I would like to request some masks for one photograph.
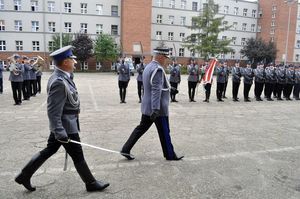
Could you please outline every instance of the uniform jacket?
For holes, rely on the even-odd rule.
[[[295,84],[300,84],[300,70],[296,70],[295,73]]]
[[[169,81],[173,83],[180,83],[181,79],[181,75],[179,66],[177,65],[173,66],[175,65],[171,66],[170,72],[170,76]]]
[[[29,80],[36,80],[36,72],[35,74],[36,70],[31,66],[31,70],[29,72]]]
[[[266,76],[265,78],[265,82],[268,83],[276,83],[277,81],[276,75],[275,68],[272,69],[269,67],[270,68],[266,68],[265,71]]]
[[[275,70],[275,71],[277,79],[277,82],[280,84],[285,84],[286,82],[286,74],[285,69],[284,67],[280,67]]]
[[[286,69],[286,83],[289,84],[294,84],[295,82],[295,74],[294,70],[292,70],[288,69],[287,71]]]
[[[233,67],[232,70],[232,81],[235,82],[240,83],[242,74],[241,73],[241,68],[239,67]]]
[[[20,74],[16,75],[12,72],[14,71],[10,71],[9,81],[16,82],[23,82],[23,78],[24,68],[22,64],[16,63],[16,67],[19,71],[19,73]]]
[[[137,79],[137,81],[143,81],[143,77],[142,79],[144,68],[144,64],[142,63],[138,65],[137,70],[138,74]]]
[[[188,65],[188,72],[189,76],[188,77],[188,81],[193,82],[197,82],[199,81],[199,77],[200,73],[198,65]]]
[[[265,79],[265,72],[263,68],[258,68],[254,69],[255,82],[262,83],[264,83]]]
[[[74,134],[78,133],[79,129],[78,119],[78,115],[80,108],[79,98],[77,90],[75,85],[73,81],[63,72],[58,69],[55,69],[48,82],[47,87],[48,98],[47,99],[47,113],[48,113],[50,132],[54,133],[56,140],[67,136],[67,134]]]
[[[229,77],[230,73],[229,67],[227,66],[225,66],[226,70],[225,82],[228,82]]]
[[[24,63],[24,67],[23,80],[29,80],[30,76],[30,70],[32,69],[31,65],[26,63],[25,65]]]
[[[121,64],[118,69],[119,76],[118,80],[121,81],[129,81],[130,79],[130,72],[129,65],[125,63],[123,64]]]
[[[36,76],[42,76],[43,72],[42,74],[42,71],[38,70],[37,72],[36,70]]]
[[[241,70],[241,73],[244,78],[243,79],[243,80],[245,84],[252,84],[253,82],[254,73],[252,68],[246,68],[248,67],[244,68]]]
[[[160,64],[156,61],[151,61],[145,68],[143,75],[144,94],[141,106],[141,110],[142,114],[149,116],[153,113],[154,110],[160,110],[160,116],[168,116],[169,114],[169,106],[170,86],[166,76],[164,70]]]
[[[227,71],[225,67],[219,66],[216,68],[217,80],[217,82],[220,83],[225,83],[226,79],[226,77]]]

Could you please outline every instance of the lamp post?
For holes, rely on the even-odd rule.
[[[286,0],[283,2],[287,3],[288,7],[289,7],[288,16],[288,24],[287,35],[286,39],[285,54],[285,59],[284,63],[285,65],[287,64],[288,54],[288,44],[289,38],[290,24],[291,10],[292,4],[296,1],[294,0]]]

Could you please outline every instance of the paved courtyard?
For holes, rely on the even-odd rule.
[[[0,97],[0,114],[1,118],[0,129],[0,199],[17,198],[109,198],[139,199],[160,198],[180,199],[184,198],[207,199],[300,199],[300,101],[290,101],[258,102],[244,103],[242,95],[243,89],[242,84],[239,91],[240,102],[236,103],[231,100],[231,82],[229,82],[227,94],[228,99],[222,103],[216,102],[214,82],[210,104],[203,103],[204,93],[202,85],[199,86],[195,104],[188,102],[186,75],[182,77],[182,83],[179,88],[180,92],[177,98],[180,102],[170,104],[170,125],[173,144],[176,152],[185,155],[183,161],[172,162],[164,160],[155,125],[147,132],[133,148],[132,152],[137,158],[129,162],[119,155],[100,151],[90,148],[84,147],[85,157],[95,177],[112,183],[105,191],[96,193],[87,193],[81,180],[69,158],[67,171],[63,171],[64,159],[64,152],[62,148],[43,165],[32,178],[32,184],[37,186],[37,191],[30,193],[14,182],[14,177],[34,154],[45,147],[47,138],[49,134],[46,110],[46,92],[45,86],[50,73],[45,73],[42,80],[43,88],[42,93],[28,101],[23,102],[22,106],[14,106],[8,75],[7,71],[4,75],[4,92]],[[80,117],[82,142],[115,150],[119,150],[140,120],[140,105],[138,101],[135,76],[130,80],[126,104],[120,104],[117,83],[117,76],[112,73],[75,73],[75,79],[81,99],[81,112]],[[253,100],[253,86],[249,95]]]

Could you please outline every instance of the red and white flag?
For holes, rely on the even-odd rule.
[[[213,58],[210,63],[209,67],[206,69],[205,74],[203,77],[203,84],[210,83],[212,82],[212,78],[215,67],[218,60],[215,58]]]

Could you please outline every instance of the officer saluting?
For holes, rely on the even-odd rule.
[[[154,50],[155,55],[153,60],[146,66],[143,74],[144,96],[142,102],[141,109],[142,115],[140,123],[134,130],[122,148],[121,153],[127,153],[121,155],[125,156],[129,160],[135,159],[130,156],[125,154],[130,154],[131,149],[141,136],[150,128],[153,123],[155,123],[159,136],[163,151],[164,157],[168,160],[179,160],[183,158],[183,156],[177,156],[174,151],[171,141],[169,126],[169,104],[170,86],[165,73],[163,66],[165,62],[169,55],[169,48],[159,47]]]
[[[22,170],[15,179],[15,181],[23,186],[30,191],[35,191],[35,187],[32,187],[30,180],[32,176],[39,167],[50,157],[57,152],[61,145],[65,148],[66,152],[71,156],[76,169],[86,186],[87,191],[100,191],[106,188],[110,184],[95,180],[84,158],[84,157],[81,145],[73,143],[69,143],[69,139],[75,140],[80,142],[80,138],[78,133],[79,129],[78,114],[79,114],[80,106],[79,98],[75,84],[70,78],[75,64],[77,63],[71,51],[72,46],[65,46],[49,55],[54,59],[56,66],[54,71],[49,79],[47,87],[48,98],[47,101],[47,109],[50,126],[50,135],[48,139],[47,147],[32,157],[32,158]]]

